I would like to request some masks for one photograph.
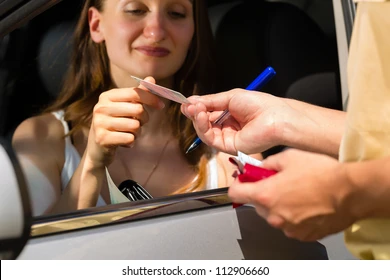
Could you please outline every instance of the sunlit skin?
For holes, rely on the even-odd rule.
[[[263,168],[278,171],[274,176],[252,183],[241,183],[237,178],[229,188],[229,195],[233,202],[253,205],[260,216],[273,226],[281,229],[289,237],[305,241],[314,241],[347,228],[356,221],[374,217],[379,218],[390,217],[388,203],[390,196],[388,164],[390,167],[390,157],[359,162],[341,163],[336,159],[344,130],[346,119],[346,112],[333,110],[290,99],[282,98],[259,92],[254,93],[240,89],[235,89],[227,92],[198,97],[190,97],[192,104],[183,104],[181,110],[188,117],[192,119],[198,135],[202,141],[223,151],[233,152],[237,151],[250,152],[261,151],[277,144],[295,147],[266,158],[262,163]],[[212,124],[216,117],[225,109],[229,109],[231,116],[222,126]]]

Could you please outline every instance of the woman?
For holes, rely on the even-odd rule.
[[[111,0],[86,0],[75,33],[74,52],[70,69],[61,95],[42,115],[28,119],[19,126],[14,135],[13,144],[25,169],[31,190],[32,201],[35,214],[63,212],[125,201],[115,186],[127,179],[131,179],[139,183],[154,197],[215,187],[224,187],[229,184],[233,168],[228,161],[226,154],[214,153],[205,145],[186,156],[184,152],[196,136],[192,124],[180,112],[180,105],[158,97],[139,87],[130,76],[155,78],[158,84],[177,90],[187,96],[210,92],[213,80],[210,74],[213,68],[211,46],[212,37],[204,1],[180,0],[147,0],[133,1]]]

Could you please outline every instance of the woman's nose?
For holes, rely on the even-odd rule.
[[[153,41],[153,43],[160,42],[165,39],[166,35],[166,33],[164,19],[161,15],[156,13],[157,14],[150,15],[146,21],[146,25],[144,29],[144,33],[145,37]]]

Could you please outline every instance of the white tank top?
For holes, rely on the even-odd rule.
[[[61,185],[62,192],[68,184],[70,180],[78,166],[81,160],[81,157],[72,143],[70,137],[66,135],[65,140],[65,160],[64,165],[61,172],[61,180],[62,186]],[[209,190],[218,188],[218,168],[217,163],[216,156],[213,156],[208,163],[207,169],[208,173],[207,184],[205,189]],[[119,190],[115,185],[111,178],[106,167],[106,172],[109,188],[111,200],[112,204],[124,202],[129,201]],[[63,124],[65,136],[69,131],[69,127],[67,123],[64,119],[64,112],[65,111],[62,110],[51,113]],[[102,206],[107,205],[100,194],[98,200],[96,206]]]
[[[81,160],[81,157],[72,143],[70,137],[66,135],[65,140],[65,160],[64,165],[61,172],[61,190],[63,191],[68,184],[73,175],[77,168]],[[67,123],[64,119],[64,111],[60,111],[52,112],[53,115],[63,124],[65,136],[69,131],[69,127]],[[96,206],[102,206],[107,205],[100,194],[98,200]]]

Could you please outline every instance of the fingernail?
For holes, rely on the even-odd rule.
[[[188,100],[193,104],[195,104],[197,101],[198,99],[199,101],[200,97],[201,96],[195,95],[188,97]]]

